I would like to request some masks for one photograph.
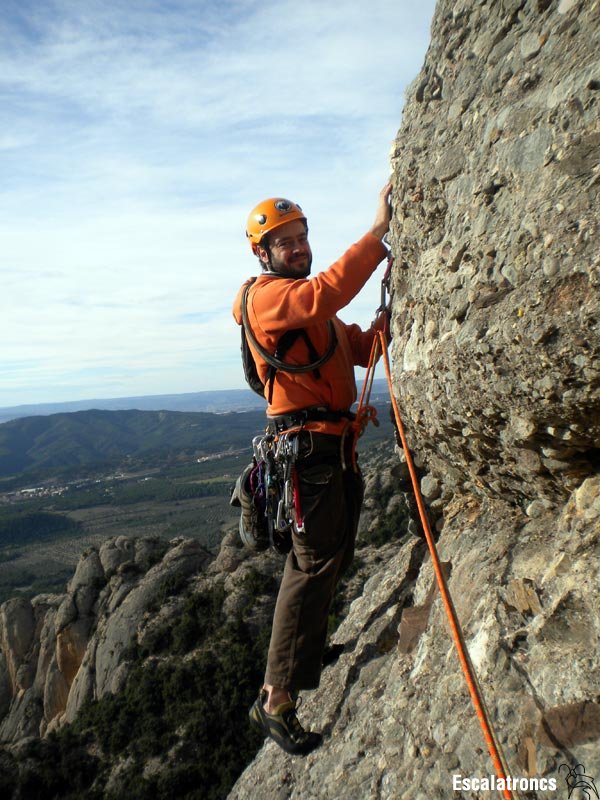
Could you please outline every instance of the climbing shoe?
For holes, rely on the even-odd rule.
[[[288,753],[296,755],[306,755],[320,745],[323,737],[317,733],[304,730],[297,717],[296,711],[299,704],[294,700],[288,701],[276,707],[273,714],[267,713],[264,708],[268,693],[263,689],[250,710],[249,717],[253,726],[264,735],[271,737],[280,747]]]

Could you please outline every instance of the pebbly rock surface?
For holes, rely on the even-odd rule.
[[[425,66],[410,88],[400,130],[393,147],[393,338],[394,384],[457,612],[492,722],[513,778],[538,780],[530,791],[512,795],[537,800],[568,796],[567,769],[582,763],[588,776],[600,781],[600,546],[599,262],[597,215],[600,176],[599,69],[600,3],[589,0],[438,0]],[[461,672],[423,540],[416,538],[389,545],[388,559],[377,565],[335,636],[345,649],[337,663],[325,669],[320,689],[305,694],[299,716],[305,726],[325,732],[324,745],[304,759],[290,757],[268,741],[234,787],[228,798],[428,800],[501,796],[453,787],[453,776],[487,778],[494,769]],[[395,477],[400,487],[405,481],[403,453]]]
[[[64,595],[41,595],[30,600],[19,598],[9,600],[0,607],[0,742],[14,743],[30,737],[38,737],[75,718],[84,703],[119,689],[127,675],[128,649],[137,641],[138,633],[153,615],[157,601],[165,587],[191,577],[210,561],[210,554],[195,541],[177,538],[169,543],[156,539],[133,539],[119,537],[105,541],[99,550],[93,549],[83,554]]]
[[[436,496],[431,499],[440,509],[456,491],[507,496],[526,506],[534,500],[546,505],[560,503],[598,466],[600,429],[600,337],[598,324],[600,276],[597,209],[600,184],[600,76],[598,62],[600,7],[597,2],[479,2],[439,2],[432,28],[432,40],[422,72],[413,84],[392,154],[394,177],[394,354],[396,390],[409,423],[409,437],[434,479]]]

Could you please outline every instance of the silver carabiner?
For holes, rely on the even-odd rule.
[[[252,440],[252,445],[253,455],[257,462],[264,460],[262,457],[262,446],[263,436],[255,436]]]
[[[284,493],[283,495],[285,503],[287,513],[288,517],[291,517],[291,509],[293,509],[294,505],[293,488],[293,484],[292,480],[288,478],[285,482],[284,487]]]
[[[276,460],[281,460],[285,457],[287,446],[287,434],[284,433],[280,435],[277,443],[275,455]]]
[[[291,442],[291,454],[292,460],[294,463],[297,459],[299,452],[299,447],[300,441],[298,435],[295,435]]]
[[[284,498],[281,498],[278,503],[276,521],[276,526],[279,531],[284,531],[288,527],[288,523],[285,517],[285,507]]]

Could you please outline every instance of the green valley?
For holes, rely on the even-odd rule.
[[[62,592],[84,550],[114,536],[155,536],[166,539],[184,536],[195,539],[215,553],[225,531],[236,526],[239,513],[228,504],[231,486],[251,457],[251,439],[265,428],[264,412],[225,413],[130,411],[85,411],[19,419],[0,425],[0,498],[0,603],[16,594],[29,597],[46,592]],[[386,408],[380,407],[381,427],[370,426],[360,445],[363,450],[385,439],[391,441],[392,432]]]

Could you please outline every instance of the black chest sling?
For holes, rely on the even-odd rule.
[[[277,370],[295,374],[312,371],[317,379],[321,377],[319,368],[325,364],[333,355],[337,346],[337,337],[333,320],[328,320],[328,326],[329,340],[326,352],[320,357],[304,328],[292,329],[285,332],[277,342],[275,351],[272,355],[259,344],[251,328],[248,317],[247,306],[249,290],[256,277],[244,287],[241,306],[242,314],[241,347],[245,378],[249,385],[255,392],[264,397],[264,385],[260,379],[253,356],[248,343],[249,341],[267,364],[268,404],[272,403],[273,387]],[[299,338],[303,340],[307,348],[310,361],[305,364],[295,364],[284,361],[285,356],[293,345]]]

